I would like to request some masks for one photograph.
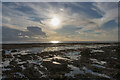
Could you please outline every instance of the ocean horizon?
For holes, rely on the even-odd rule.
[[[63,43],[120,43],[120,41],[60,41],[56,44]],[[35,42],[37,41],[33,42],[17,42],[13,41],[15,42],[4,42],[0,43],[1,44],[24,44],[28,43],[26,44],[31,43],[29,44],[34,43],[32,44],[36,43],[34,44],[39,43],[37,44],[42,43],[52,43],[50,41],[46,42],[48,41],[44,42],[42,41],[40,42]]]

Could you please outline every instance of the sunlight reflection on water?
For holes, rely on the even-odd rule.
[[[63,50],[69,49],[73,49],[86,48],[98,48],[108,46],[110,45],[86,45],[88,46],[84,45],[75,45],[71,46],[65,46],[51,47],[36,47],[24,49],[18,49],[18,52],[11,53],[13,54],[23,54],[24,55],[33,53],[34,54],[40,53],[43,52],[58,51]],[[12,50],[7,50],[5,51],[6,55],[9,54],[10,54]],[[17,50],[17,49],[16,48],[16,50]]]
[[[56,69],[57,70],[62,68],[67,69],[71,69],[67,71],[65,71],[63,70],[64,75],[67,77],[74,77],[78,74],[86,75],[91,74],[89,75],[95,76],[107,78],[111,78],[111,75],[107,74],[109,73],[99,72],[95,72],[93,68],[100,69],[105,69],[106,71],[107,72],[108,67],[105,65],[109,64],[109,62],[102,59],[101,60],[96,57],[96,54],[94,57],[94,54],[99,53],[105,53],[105,50],[99,47],[105,47],[110,45],[77,45],[73,45],[71,46],[67,46],[49,47],[37,47],[22,49],[17,49],[17,51],[13,50],[14,49],[9,50],[5,50],[5,57],[3,63],[3,71],[12,71],[13,68],[6,68],[6,66],[10,66],[11,65],[13,66],[17,64],[23,71],[29,68],[30,67],[34,70],[38,71],[41,75],[42,76],[47,76],[46,73],[47,71],[50,72],[54,71],[55,67]],[[83,55],[81,52],[85,50],[80,48],[89,48],[90,50],[91,55],[93,55],[92,57],[90,56],[91,57],[87,56],[90,54]],[[110,56],[110,59],[119,59],[114,56]],[[18,75],[23,76],[25,76],[21,74],[23,73],[20,73],[14,72]],[[53,67],[53,70],[49,71],[49,67],[50,69],[51,70]],[[107,55],[106,55],[107,57],[109,56]],[[62,50],[64,51],[59,51]],[[7,73],[6,75],[8,75]],[[4,75],[3,77],[5,77]],[[10,63],[11,62],[13,63]],[[44,69],[41,69],[42,68]]]

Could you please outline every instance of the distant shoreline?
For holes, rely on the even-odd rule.
[[[2,49],[6,49],[17,48],[25,48],[38,47],[52,47],[63,46],[70,45],[68,46],[73,45],[94,45],[99,44],[103,45],[110,44],[118,44],[119,46],[120,42],[93,42],[95,43],[90,42],[88,43],[10,43],[2,44]]]
[[[63,43],[67,44],[65,43],[77,43],[77,44],[81,43],[85,44],[83,43],[120,43],[120,41],[59,41],[59,44]],[[17,41],[19,42],[1,42],[0,44],[50,44],[52,42],[47,41],[49,42],[21,42]]]

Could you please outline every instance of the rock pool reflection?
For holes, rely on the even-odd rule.
[[[118,79],[117,77],[119,74],[119,67],[117,66],[120,66],[119,62],[118,51],[118,47],[114,45],[86,45],[74,45],[72,46],[65,46],[47,47],[35,47],[31,48],[13,49],[3,49],[2,52],[3,60],[2,58],[3,63],[2,67],[3,75],[2,79],[9,78],[22,78],[26,79],[26,80],[31,78],[48,79],[54,79],[58,78],[65,79],[75,79],[77,80],[83,78],[92,78],[96,79],[100,78],[111,79]]]

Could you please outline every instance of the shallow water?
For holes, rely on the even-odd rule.
[[[69,68],[70,66],[71,70],[70,72],[65,74],[65,76],[70,77],[74,77],[75,74],[85,74],[84,71],[81,70],[77,67],[72,65],[68,65]]]
[[[97,79],[100,78],[104,78],[118,80],[117,76],[119,75],[119,70],[118,66],[120,66],[119,59],[118,50],[118,46],[116,45],[74,45],[70,46],[65,46],[47,47],[39,47],[16,49],[3,50],[2,52],[3,58],[2,67],[3,75],[3,79],[8,78],[23,78],[27,79],[32,78],[37,78],[44,79],[42,78],[49,79],[53,79],[58,78],[67,79],[74,78],[72,79],[91,78]]]

